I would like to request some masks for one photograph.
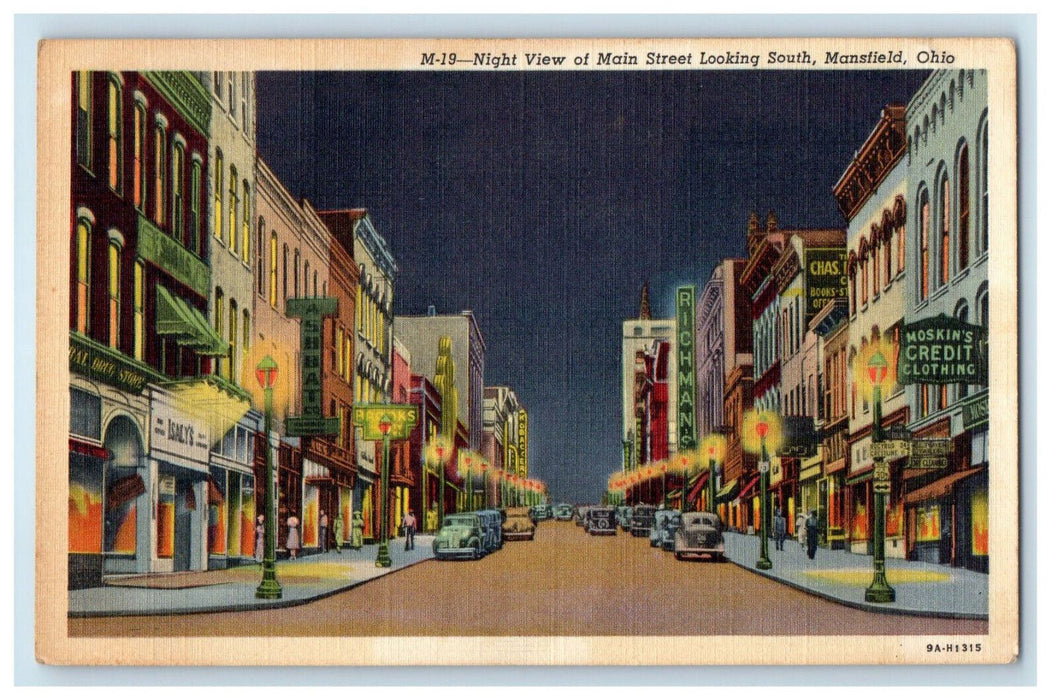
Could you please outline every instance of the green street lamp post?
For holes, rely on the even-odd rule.
[[[382,415],[377,424],[382,435],[383,451],[383,458],[381,479],[380,520],[381,526],[380,541],[375,566],[379,568],[389,568],[392,564],[389,549],[389,542],[391,531],[391,526],[389,522],[389,482],[390,432],[392,425],[392,419],[387,415]]]
[[[271,427],[273,388],[278,375],[278,366],[271,356],[267,356],[256,366],[256,377],[264,391],[265,407],[265,422],[264,426],[266,467],[265,510],[265,523],[262,579],[254,594],[257,598],[268,599],[280,599],[282,595],[282,588],[277,579],[275,558],[276,536],[275,467],[272,456],[271,443]]]
[[[769,428],[768,422],[759,418],[756,427],[756,431],[761,441],[761,448],[759,465],[760,479],[760,555],[755,565],[757,569],[767,570],[772,568],[772,563],[769,557],[768,546],[768,487],[770,462],[767,451],[766,438]]]
[[[885,480],[885,489],[878,481],[887,468],[884,456],[876,456],[872,485],[874,510],[872,543],[873,547],[873,580],[864,593],[866,602],[886,603],[895,601],[895,591],[886,581],[884,542],[884,534],[885,520],[884,505],[885,494],[888,487],[888,479]],[[867,364],[867,371],[873,390],[873,420],[872,443],[877,445],[883,441],[881,406],[881,384],[885,380],[888,370],[887,360],[880,350],[876,350]]]

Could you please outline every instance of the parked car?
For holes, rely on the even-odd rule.
[[[481,516],[476,513],[459,513],[445,516],[442,526],[434,540],[433,547],[434,554],[437,559],[479,559],[487,553],[485,542],[485,527],[482,522]]]
[[[665,509],[660,509],[655,512],[653,526],[649,535],[650,543],[651,547],[660,547],[665,550],[673,550],[674,535],[680,523],[680,512],[675,510]]]
[[[722,560],[725,552],[723,534],[724,525],[717,514],[706,512],[688,512],[681,515],[679,526],[674,537],[674,552],[677,559],[681,560],[689,556],[710,556],[715,560]]]
[[[630,531],[633,536],[641,537],[648,536],[653,526],[654,518],[656,507],[652,505],[639,504],[633,507],[631,525]]]
[[[534,522],[540,522],[549,518],[549,508],[545,505],[535,505],[530,507],[530,516]]]
[[[502,517],[500,511],[491,509],[476,512],[482,519],[485,536],[485,548],[487,552],[492,552],[502,548]]]
[[[626,532],[630,531],[632,524],[632,507],[625,505],[623,506],[618,506],[615,512],[618,525]]]
[[[588,510],[591,507],[587,505],[577,505],[574,509],[573,521],[577,524],[583,527],[585,518]]]
[[[535,524],[530,516],[528,507],[511,507],[506,509],[506,517],[502,525],[502,536],[504,540],[530,540],[534,539],[535,533]]]
[[[561,521],[570,521],[573,517],[573,507],[569,504],[562,503],[554,505],[554,511],[555,519]]]
[[[586,531],[592,535],[616,535],[616,516],[615,509],[611,506],[597,506],[589,509],[586,519],[587,525]]]

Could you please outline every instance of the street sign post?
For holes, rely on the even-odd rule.
[[[953,452],[953,440],[944,438],[942,439],[916,439],[911,442],[911,454],[912,458],[921,457],[926,457],[945,456]]]
[[[912,456],[909,464],[910,468],[919,469],[945,469],[948,465],[948,459],[945,457],[918,457]]]
[[[897,440],[886,440],[880,442],[872,443],[871,448],[871,457],[874,459],[889,459],[901,457],[908,454],[908,442]]]
[[[765,474],[769,472],[770,466],[770,460],[758,460],[758,469],[761,474]]]

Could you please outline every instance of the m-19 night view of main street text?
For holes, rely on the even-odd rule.
[[[989,633],[989,71],[926,65],[894,70],[452,70],[324,72],[76,71],[70,76],[68,633],[72,637],[968,635]]]

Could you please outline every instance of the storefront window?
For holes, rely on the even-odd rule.
[[[972,552],[973,556],[987,556],[989,552],[988,547],[988,535],[989,531],[988,516],[988,493],[986,488],[981,488],[974,491],[971,497]]]
[[[209,554],[222,556],[226,554],[228,514],[226,504],[226,495],[228,486],[224,470],[220,469],[210,469],[212,482],[209,485],[209,522],[208,526]]]
[[[102,552],[103,514],[102,489],[102,460],[71,452],[69,460],[68,533],[68,547],[70,553],[98,554]]]
[[[104,551],[110,553],[132,555],[136,554],[136,498],[144,492],[144,485],[141,477],[137,475],[135,469],[109,468],[106,473],[106,498],[104,518]]]
[[[255,527],[256,518],[255,516],[254,481],[252,476],[243,474],[242,479],[242,501],[240,525],[241,533],[241,553],[243,557],[250,558],[254,556],[256,532]]]
[[[156,557],[172,559],[174,551],[175,521],[175,476],[161,475],[158,484],[157,509],[157,536]]]
[[[940,505],[935,503],[931,505],[918,508],[917,512],[916,533],[916,542],[934,542],[939,541],[941,537],[940,526]]]

